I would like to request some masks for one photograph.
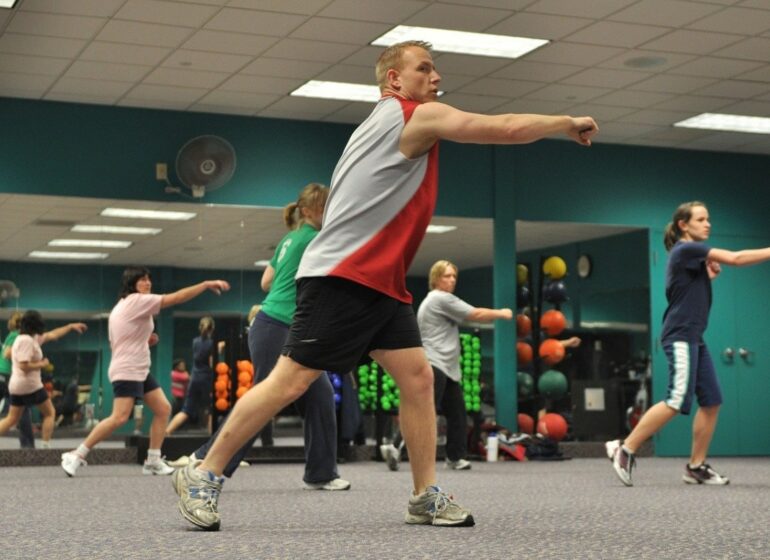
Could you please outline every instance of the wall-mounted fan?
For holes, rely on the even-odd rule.
[[[192,139],[182,146],[178,153],[176,160],[176,174],[183,185],[190,189],[193,198],[202,198],[206,192],[210,192],[224,186],[234,174],[236,163],[236,155],[233,146],[221,137],[210,135],[203,135]],[[162,163],[158,165],[157,174],[159,180],[167,180],[164,166],[161,170]],[[165,191],[183,194],[181,188],[172,186],[168,182]]]
[[[17,298],[20,296],[20,292],[18,288],[15,283],[9,280],[0,280],[0,302],[12,298]]]

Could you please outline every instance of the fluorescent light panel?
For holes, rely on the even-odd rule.
[[[292,96],[344,100],[376,103],[381,97],[379,86],[351,83],[313,80],[310,80],[289,94]]]
[[[420,40],[430,42],[436,51],[482,56],[509,58],[518,58],[550,42],[549,40],[458,31],[423,27],[397,26],[371,43],[376,46],[388,46],[408,40]]]
[[[73,228],[69,231],[81,233],[105,233],[114,234],[137,235],[155,235],[163,231],[159,228],[140,227],[122,226],[94,225],[80,224],[72,227]]]
[[[673,124],[677,127],[703,129],[762,134],[770,134],[770,118],[762,117],[712,113],[703,113]]]
[[[439,225],[429,224],[426,230],[427,233],[435,233],[437,234],[444,233],[458,229],[456,226],[446,225]]]
[[[258,268],[265,268],[270,264],[270,260],[259,260],[254,262],[254,266]]]
[[[17,1],[18,0],[0,0],[0,8],[6,8],[10,9],[13,8]]]
[[[99,215],[109,217],[128,218],[145,219],[166,220],[185,221],[193,218],[198,214],[190,212],[164,211],[146,210],[123,208],[105,208]]]
[[[49,259],[85,260],[99,260],[108,258],[109,254],[108,253],[94,252],[64,252],[42,251],[31,251],[28,256],[32,258]]]
[[[83,247],[106,248],[129,248],[133,243],[129,241],[111,240],[98,240],[76,239],[54,239],[48,242],[48,246],[63,247]]]

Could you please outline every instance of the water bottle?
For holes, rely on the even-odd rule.
[[[486,449],[487,454],[486,458],[487,462],[496,462],[498,459],[498,435],[494,432],[492,432],[488,435]]]

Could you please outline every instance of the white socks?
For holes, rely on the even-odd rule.
[[[76,450],[74,451],[79,455],[84,459],[85,459],[90,451],[90,448],[86,447],[84,444],[80,444]]]
[[[148,449],[147,457],[146,462],[153,464],[157,463],[161,461],[161,449]]]

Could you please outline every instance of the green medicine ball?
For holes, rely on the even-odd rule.
[[[538,380],[538,391],[543,395],[549,398],[557,399],[562,397],[566,394],[568,386],[567,378],[562,372],[555,370],[547,370],[542,374]]]

